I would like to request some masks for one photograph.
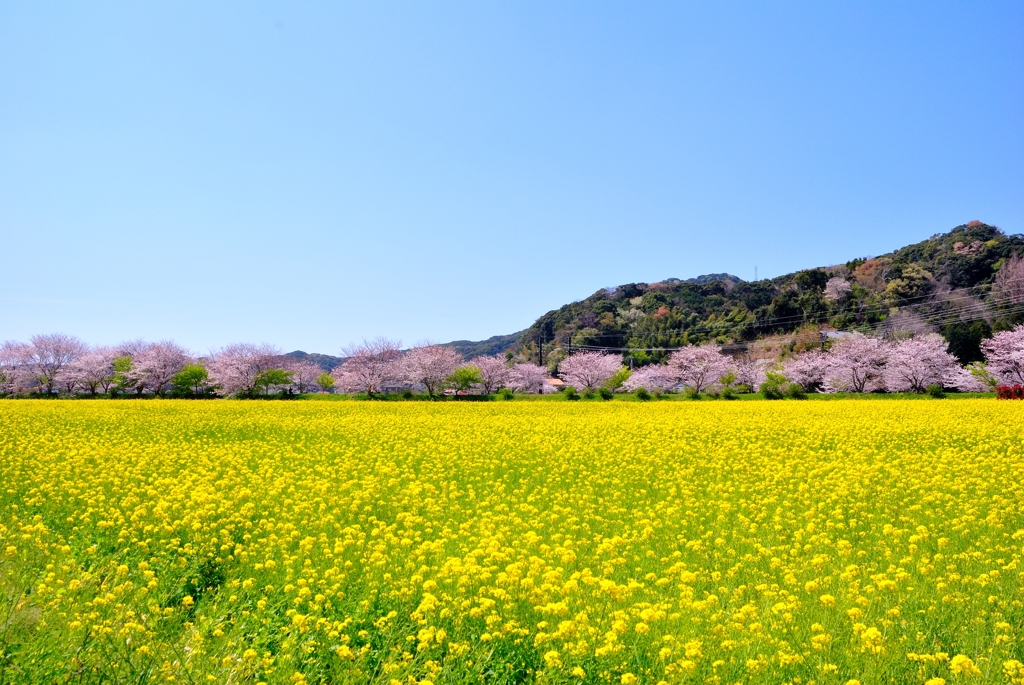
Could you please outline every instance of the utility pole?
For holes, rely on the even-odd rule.
[[[540,362],[540,366],[543,366],[543,353],[544,335],[543,330],[540,335],[540,344],[539,348]]]

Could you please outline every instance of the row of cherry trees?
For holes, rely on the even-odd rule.
[[[854,334],[834,344],[828,352],[810,351],[798,355],[784,363],[782,371],[786,378],[808,390],[821,390],[827,392],[923,392],[932,385],[967,391],[987,391],[998,385],[1012,385],[1024,383],[1024,324],[1012,330],[999,332],[980,344],[987,361],[961,367],[955,357],[948,352],[946,340],[936,334],[927,334],[892,342]]]
[[[304,393],[314,389],[323,370],[317,365],[288,358],[270,345],[233,344],[223,348],[202,359],[197,358],[192,352],[171,341],[154,342],[132,341],[109,347],[90,347],[75,337],[61,334],[36,335],[27,343],[7,341],[0,346],[0,394],[79,394],[98,395],[113,392],[164,395],[174,389],[200,395],[216,391],[224,395],[250,395],[285,388]]]
[[[202,358],[171,341],[149,343],[134,341],[111,347],[90,347],[73,336],[56,334],[35,336],[27,343],[7,341],[0,346],[0,395],[98,395],[112,393],[165,395],[171,392],[192,395],[250,396],[285,391],[301,393],[334,388],[339,391],[375,394],[398,388],[417,387],[432,396],[452,387],[489,393],[503,387],[526,393],[552,392],[545,368],[532,364],[508,365],[502,356],[481,356],[466,364],[453,349],[437,345],[424,345],[402,352],[399,343],[382,338],[345,350],[347,359],[329,375],[315,363],[293,360],[271,345],[231,344]]]
[[[743,384],[756,390],[764,379],[768,364],[764,362],[749,363],[736,360],[722,352],[721,348],[713,344],[682,348],[672,353],[665,364],[653,364],[633,370],[617,389],[632,392],[642,388],[648,391],[685,387],[699,393],[717,386]],[[605,386],[622,371],[621,355],[593,352],[580,352],[570,356],[560,363],[559,376],[567,384],[581,390],[592,390]]]
[[[492,393],[503,387],[524,393],[554,392],[546,368],[530,363],[509,364],[503,356],[479,356],[465,363],[456,351],[446,346],[425,344],[403,352],[399,343],[381,337],[345,350],[345,361],[328,375],[315,363],[292,360],[270,345],[232,344],[201,358],[171,341],[149,343],[134,341],[111,347],[90,347],[71,335],[36,335],[29,343],[7,342],[0,345],[0,395],[38,394],[97,395],[112,392],[164,395],[173,389],[192,395],[250,396],[282,391],[306,392],[333,389],[338,392],[376,394],[413,387],[434,396],[448,389]],[[966,391],[987,390],[994,386],[1024,384],[1024,324],[981,343],[987,362],[960,367],[941,336],[928,334],[891,342],[854,333],[833,342],[828,351],[809,350],[779,363],[773,360],[743,361],[729,356],[712,343],[673,351],[665,364],[645,366],[627,373],[618,354],[579,352],[559,362],[559,374],[564,383],[586,391],[613,384],[623,391],[684,387],[699,393],[714,388],[743,385],[756,391],[773,372],[809,392],[922,392],[934,384]]]
[[[780,363],[773,360],[746,361],[734,359],[712,344],[684,348],[672,353],[665,364],[646,366],[633,371],[620,387],[625,391],[685,387],[699,393],[709,389],[742,384],[756,391],[773,372],[808,392],[923,392],[934,385],[966,391],[987,391],[998,385],[1024,385],[1024,324],[1010,331],[1004,331],[981,343],[987,361],[961,367],[940,334],[927,334],[896,341],[888,341],[855,333],[835,341],[827,352],[817,349],[801,353]],[[565,382],[579,388],[592,389],[607,383],[618,371],[621,361],[618,355],[584,352],[573,355],[561,363],[560,374]]]
[[[432,396],[446,389],[492,393],[503,387],[525,393],[541,393],[554,391],[547,381],[548,373],[544,367],[529,363],[508,364],[503,355],[479,356],[467,362],[452,348],[439,345],[421,345],[402,353],[399,343],[382,337],[345,350],[346,360],[331,373],[335,390],[347,393],[380,393],[396,387],[419,387]]]

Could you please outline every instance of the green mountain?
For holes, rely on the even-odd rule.
[[[727,274],[715,274],[687,280],[669,279],[654,283],[632,283],[599,290],[591,296],[546,313],[521,335],[517,354],[537,362],[542,344],[545,362],[555,361],[570,348],[629,349],[639,363],[665,356],[660,349],[711,341],[742,346],[759,339],[802,331],[806,339],[817,340],[817,329],[852,330],[895,335],[905,331],[937,330],[948,337],[952,350],[966,362],[977,358],[980,339],[1021,319],[1020,305],[990,295],[994,275],[1012,254],[1024,255],[1024,235],[1009,235],[982,222],[972,222],[879,257],[854,259],[844,264],[815,268],[751,283]]]

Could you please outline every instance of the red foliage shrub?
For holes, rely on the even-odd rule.
[[[1024,399],[1024,385],[1017,384],[1015,385],[1001,385],[996,387],[996,393],[997,399]]]

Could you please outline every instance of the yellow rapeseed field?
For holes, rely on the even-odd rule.
[[[0,401],[0,682],[69,683],[592,683],[1024,683],[1024,451],[1024,404],[992,400],[831,402],[567,403],[358,403],[199,401]]]

